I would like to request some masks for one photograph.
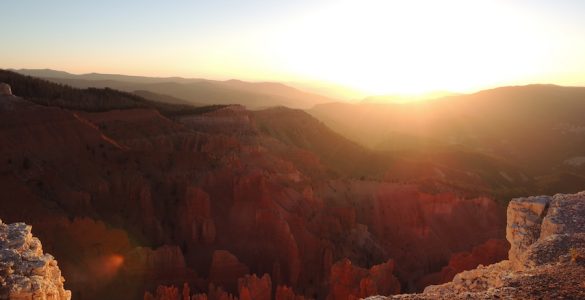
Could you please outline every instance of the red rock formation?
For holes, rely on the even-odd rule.
[[[369,270],[355,266],[348,259],[344,259],[334,264],[331,269],[331,273],[329,281],[329,294],[326,298],[331,300],[342,299],[356,299],[363,298],[374,295],[388,295],[400,293],[400,284],[393,274],[394,264],[392,261],[382,264],[374,266]]]
[[[177,210],[178,216],[177,220],[178,220],[180,234],[183,240],[193,242],[201,242],[205,244],[211,244],[214,242],[216,233],[215,225],[211,217],[211,209],[209,199],[209,195],[201,189],[197,187],[188,187],[185,192],[185,195]]]
[[[396,263],[395,272],[404,283],[414,282],[422,275],[442,266],[453,253],[468,250],[490,238],[500,236],[497,210],[489,199],[463,199],[449,193],[431,195],[420,192],[418,186],[363,180],[334,180],[313,152],[292,147],[262,134],[251,124],[248,111],[237,109],[189,117],[184,123],[163,116],[153,108],[84,113],[31,105],[27,108],[8,112],[0,110],[0,199],[18,198],[20,203],[5,201],[0,209],[5,219],[36,220],[44,229],[39,233],[52,253],[72,258],[59,261],[76,298],[91,295],[88,290],[112,291],[111,286],[117,282],[132,282],[135,286],[118,284],[115,288],[149,290],[161,283],[180,285],[187,281],[197,292],[207,289],[207,280],[226,289],[209,289],[208,299],[232,298],[226,291],[237,293],[237,279],[249,273],[270,274],[273,285],[285,285],[306,296],[324,297],[334,260],[347,256],[358,266],[370,266],[393,258]],[[381,290],[377,283],[386,280],[372,269],[353,284],[351,293],[358,296]],[[105,265],[104,272],[90,272],[101,278],[92,282],[86,278],[91,265]],[[84,216],[88,221],[68,221],[71,216]],[[80,258],[71,254],[73,249],[82,249]],[[210,272],[206,280],[190,269],[196,269],[201,275]],[[248,296],[254,297],[254,290],[246,286]],[[281,297],[292,295],[281,288]]]
[[[196,294],[191,296],[191,300],[208,300],[208,298],[207,294]]]
[[[182,291],[182,300],[190,300],[190,287],[188,283],[184,283]]]
[[[173,286],[165,286],[162,285],[158,286],[154,295],[148,292],[146,292],[144,296],[144,300],[179,300],[179,291],[177,287]]]
[[[430,194],[420,192],[418,185],[411,185],[387,183],[377,183],[366,181],[338,181],[317,188],[315,194],[326,199],[331,199],[338,206],[343,205],[355,208],[357,222],[367,226],[361,229],[356,225],[351,234],[340,235],[348,242],[341,245],[341,253],[360,265],[366,265],[382,261],[390,257],[396,262],[395,274],[408,289],[416,289],[415,283],[420,276],[444,265],[454,253],[470,250],[473,246],[478,245],[491,238],[501,237],[504,229],[503,210],[491,199],[483,197],[471,199],[464,199],[452,193]],[[338,221],[337,225],[323,228],[327,232],[334,232],[340,229],[342,222]],[[365,260],[365,252],[370,257],[370,261]],[[332,222],[337,219],[327,216]]]
[[[440,272],[430,274],[424,277],[417,283],[418,288],[422,290],[425,286],[439,284],[451,281],[455,275],[463,271],[474,269],[479,265],[489,265],[503,260],[507,258],[508,250],[510,245],[507,241],[503,240],[490,239],[484,243],[473,248],[471,252],[461,252],[453,254],[447,266],[443,267]]]
[[[209,274],[209,281],[218,286],[235,291],[238,285],[238,279],[249,273],[249,268],[244,264],[239,261],[237,257],[232,254],[228,251],[222,250],[216,250],[213,254]]]
[[[305,300],[305,296],[296,295],[293,289],[287,286],[282,286],[278,285],[276,290],[275,299],[276,300]]]
[[[183,276],[186,272],[187,268],[181,249],[175,246],[169,246],[165,245],[155,249],[143,247],[138,247],[130,251],[126,255],[126,271],[130,273],[149,274],[160,276]]]
[[[208,294],[207,298],[210,300],[238,300],[238,298],[229,293],[225,291],[224,291],[222,287],[216,287],[212,284],[210,284],[208,290]]]
[[[246,275],[238,280],[238,289],[240,297],[240,300],[248,299],[251,300],[272,300],[272,284],[269,274],[264,274],[260,279],[254,274],[252,275]]]

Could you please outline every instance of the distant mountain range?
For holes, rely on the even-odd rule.
[[[78,75],[50,69],[21,69],[13,71],[26,75],[43,78],[58,83],[65,84],[79,88],[110,88],[136,93],[150,100],[195,105],[226,104],[241,104],[251,109],[257,109],[266,107],[283,106],[306,109],[318,104],[339,101],[334,99],[300,90],[280,83],[270,82],[248,82],[237,80],[222,81],[202,79],[195,79],[176,77],[152,77],[91,73]]]
[[[565,189],[569,185],[574,186],[569,192],[576,192],[585,182],[585,120],[585,87],[566,87],[551,85],[528,85],[496,88],[468,95],[450,96],[429,101],[406,103],[337,103],[321,104],[308,111],[332,129],[348,138],[372,149],[402,153],[407,152],[432,153],[439,149],[458,148],[502,159],[523,169],[529,177],[537,178],[537,183],[543,193],[554,193]],[[485,166],[478,165],[476,169],[485,169]]]
[[[450,96],[455,96],[461,94],[445,91],[435,91],[426,93],[410,95],[406,94],[406,95],[397,94],[389,95],[385,95],[369,96],[364,98],[361,102],[364,103],[404,103],[417,102],[437,99]]]

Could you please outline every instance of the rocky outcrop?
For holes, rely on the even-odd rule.
[[[487,266],[480,265],[478,268],[457,274],[451,282],[441,285],[427,287],[422,294],[398,295],[395,299],[470,299],[518,298],[529,299],[537,298],[544,299],[553,299],[562,298],[581,299],[585,297],[585,221],[585,191],[576,194],[532,197],[512,199],[508,207],[507,238],[511,245],[509,259]],[[374,297],[370,299],[382,299],[382,297]]]
[[[64,279],[54,257],[49,254],[44,254],[40,240],[32,235],[31,231],[32,227],[23,223],[5,224],[0,221],[0,299],[20,299],[24,300],[29,299],[66,300],[71,299],[71,292],[64,289]]]
[[[0,83],[0,96],[12,96],[11,86],[5,83]]]
[[[373,295],[389,295],[399,293],[400,289],[400,285],[397,279],[393,276],[394,263],[391,261],[378,265],[373,266],[370,270],[353,265],[349,259],[344,259],[332,265],[330,279],[330,290],[327,300],[358,299]]]
[[[552,197],[544,196],[532,197],[514,199],[508,206],[507,214],[508,224],[506,230],[506,235],[511,244],[509,255],[510,260],[514,266],[520,262],[522,254],[535,242],[539,239],[541,226]]]

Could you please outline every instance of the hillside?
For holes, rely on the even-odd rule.
[[[582,129],[585,125],[581,116],[585,113],[585,88],[543,85],[506,87],[483,91],[470,95],[452,96],[425,102],[397,104],[355,104],[335,103],[319,105],[308,111],[337,132],[372,149],[394,151],[416,151],[431,152],[445,147],[458,146],[499,159],[516,166],[527,176],[537,179],[538,193],[575,192],[585,183],[585,170],[579,159],[585,155],[585,136]],[[572,187],[567,187],[566,182],[573,182]]]
[[[317,104],[335,101],[333,99],[299,90],[279,83],[265,82],[247,82],[236,80],[223,81],[200,79],[189,79],[176,77],[162,78],[93,73],[89,74],[75,75],[60,71],[23,69],[16,71],[22,74],[44,78],[56,82],[79,88],[110,88],[128,92],[145,91],[170,96],[194,105],[199,104],[205,105],[228,104],[240,104],[252,109],[277,106],[285,106],[295,108],[309,108]]]
[[[528,193],[534,188],[532,179],[522,173],[522,169],[512,162],[466,147],[455,145],[436,145],[426,148],[399,149],[401,151],[372,150],[348,139],[330,129],[323,123],[303,111],[284,108],[274,108],[254,112],[255,121],[260,131],[290,146],[297,147],[316,154],[322,163],[339,176],[355,178],[404,182],[415,182],[430,191],[450,190],[466,196],[491,195],[505,202],[512,197]],[[571,188],[576,188],[576,184],[570,183]]]

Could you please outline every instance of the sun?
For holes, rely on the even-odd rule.
[[[324,6],[320,9],[298,17],[295,22],[279,29],[273,40],[265,42],[269,51],[274,54],[281,67],[301,77],[334,82],[362,90],[370,94],[400,93],[405,94],[420,94],[438,90],[464,92],[537,74],[549,46],[540,44],[538,39],[525,28],[532,25],[509,8],[496,1],[395,1],[346,1]],[[459,7],[465,16],[452,7]]]

